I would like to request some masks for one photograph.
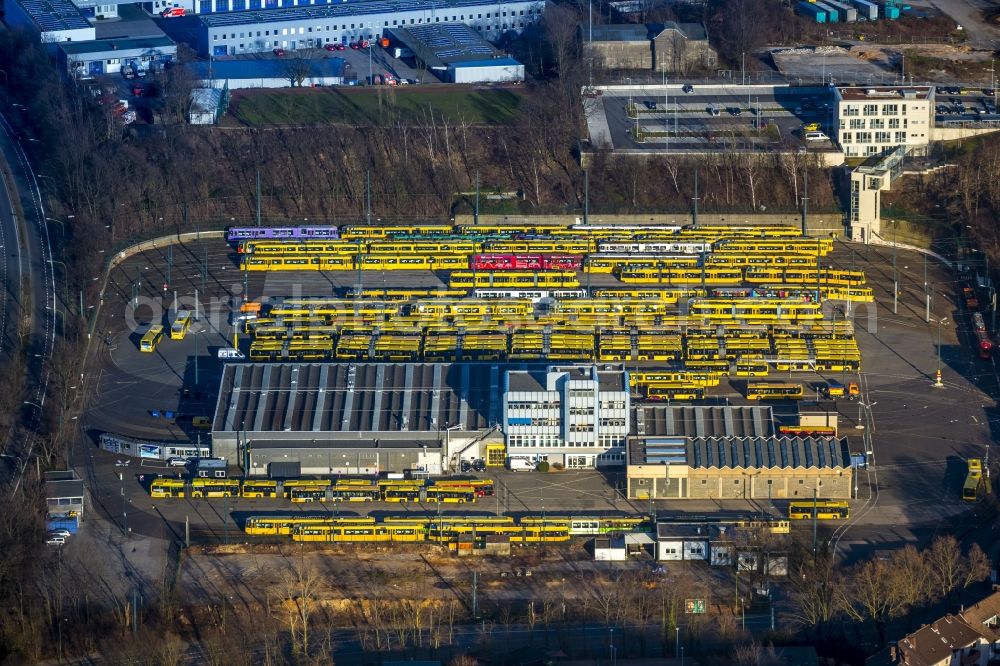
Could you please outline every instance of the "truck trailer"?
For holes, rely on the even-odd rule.
[[[826,12],[827,16],[827,23],[835,23],[840,21],[840,14],[834,7],[823,2],[817,2],[813,3],[818,7]]]
[[[855,22],[857,19],[857,10],[845,1],[844,3],[839,0],[823,0],[824,4],[832,7],[837,10],[837,11],[842,22]]]
[[[797,12],[801,15],[808,17],[816,23],[821,24],[827,22],[827,12],[812,2],[800,1],[797,6]]]
[[[879,17],[879,9],[878,5],[868,0],[851,0],[851,2],[857,10],[858,15],[865,18],[870,21],[876,21]]]

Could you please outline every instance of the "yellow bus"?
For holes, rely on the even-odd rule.
[[[835,520],[846,519],[850,517],[849,504],[845,501],[815,500],[817,501],[799,501],[790,503],[788,511],[789,519],[796,520],[812,519],[814,514],[818,520]]]
[[[150,496],[156,498],[181,498],[185,497],[185,482],[180,479],[155,479],[150,486]]]
[[[751,400],[764,399],[771,399],[775,400],[786,399],[801,399],[804,395],[804,390],[802,384],[793,383],[749,382],[748,381],[746,391],[746,397]]]
[[[767,363],[762,361],[756,362],[742,360],[738,360],[736,364],[736,377],[766,377],[769,372],[769,367]]]
[[[170,333],[171,339],[178,340],[183,340],[190,329],[191,323],[191,312],[188,310],[178,310],[175,315],[174,321],[171,326]]]
[[[679,385],[675,386],[661,385],[653,385],[646,388],[646,398],[652,401],[670,400],[687,401],[699,400],[704,398],[705,389],[701,387],[695,387],[688,385]]]
[[[191,497],[196,498],[233,497],[239,496],[240,491],[240,484],[238,480],[225,478],[221,479],[207,478],[196,478],[191,483],[192,488]]]
[[[152,325],[149,329],[143,336],[140,341],[140,351],[150,353],[155,351],[158,344],[163,339],[164,329],[163,325]]]
[[[980,489],[984,485],[982,460],[978,459],[970,459],[967,461],[968,469],[967,477],[963,486],[962,499],[967,502],[975,502],[979,499]]]
[[[454,503],[463,503],[474,502],[477,498],[475,490],[470,487],[431,486],[426,489],[426,502]]]
[[[244,481],[241,490],[241,496],[245,498],[272,498],[277,497],[277,482],[274,480],[251,480]]]

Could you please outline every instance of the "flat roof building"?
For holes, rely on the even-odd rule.
[[[868,157],[885,153],[899,146],[905,146],[911,154],[925,151],[933,137],[934,121],[934,88],[930,86],[865,86],[854,87],[838,86],[833,88],[838,121],[833,129],[833,135],[842,148],[846,157]]]
[[[404,28],[393,28],[389,30],[390,40],[411,52],[418,65],[423,65],[444,81],[455,83],[507,82],[520,82],[524,80],[524,66],[512,58],[503,55],[481,36],[476,30],[462,23],[434,24]]]
[[[44,488],[46,500],[47,514],[49,521],[67,519],[76,524],[83,517],[85,490],[84,482],[77,477],[73,470],[46,472],[44,476]]]
[[[119,73],[126,66],[141,71],[157,70],[176,57],[177,49],[176,44],[166,36],[145,37],[98,40],[82,42],[61,42],[58,47],[58,58],[65,71],[76,78],[83,79],[109,74]]]
[[[413,363],[401,364],[306,363],[302,364],[241,363],[224,366],[213,421],[213,454],[245,469],[249,475],[267,475],[275,463],[299,464],[301,474],[371,474],[377,472],[425,471],[434,475],[455,466],[469,443],[485,444],[487,432],[500,420],[499,391],[504,368],[498,365]]]
[[[760,406],[644,406],[636,409],[636,434],[628,438],[627,491],[631,499],[804,499],[816,496],[822,499],[846,499],[851,497],[853,472],[846,438],[776,436],[775,420],[770,407]]]
[[[305,0],[286,0],[289,4],[279,9],[276,0],[262,11],[259,0],[250,0],[250,10],[202,15],[198,29],[198,53],[205,57],[269,51],[275,48],[290,50],[317,48],[327,43],[347,43],[361,39],[374,40],[388,30],[433,24],[462,22],[470,26],[485,38],[497,40],[506,32],[517,33],[540,19],[545,3],[532,0],[493,3],[477,0],[377,0],[331,4],[310,4]],[[220,0],[231,3],[243,0]]]
[[[68,0],[4,0],[4,20],[9,28],[22,28],[35,34],[42,43],[73,42],[94,40],[96,36],[95,29],[77,6]]]
[[[503,397],[503,426],[509,456],[535,462],[559,463],[571,468],[586,468],[609,465],[621,465],[625,462],[624,447],[629,430],[630,397],[627,375],[623,369],[604,370],[594,366],[552,367],[544,371],[509,371],[505,378]]]
[[[340,57],[316,57],[305,59],[217,60],[210,62],[201,61],[191,64],[201,85],[207,88],[222,88],[230,90],[260,88],[304,87],[343,85],[357,76],[350,64]]]

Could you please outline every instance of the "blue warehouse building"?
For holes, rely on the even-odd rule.
[[[345,44],[362,39],[374,40],[393,28],[453,22],[466,23],[486,39],[496,40],[509,31],[517,33],[540,20],[545,3],[534,0],[517,0],[510,2],[484,2],[480,0],[382,0],[328,4],[307,4],[310,0],[281,0],[282,8],[278,8],[278,0],[218,0],[233,12],[199,16],[198,53],[204,57],[269,51],[278,48],[290,50],[314,48],[336,42]],[[261,11],[239,11],[246,9]]]

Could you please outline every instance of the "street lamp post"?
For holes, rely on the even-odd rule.
[[[936,388],[943,388],[944,386],[942,379],[942,354],[941,350],[942,344],[942,326],[948,325],[948,318],[945,317],[938,320],[937,343],[937,369],[935,381],[933,385]]]

